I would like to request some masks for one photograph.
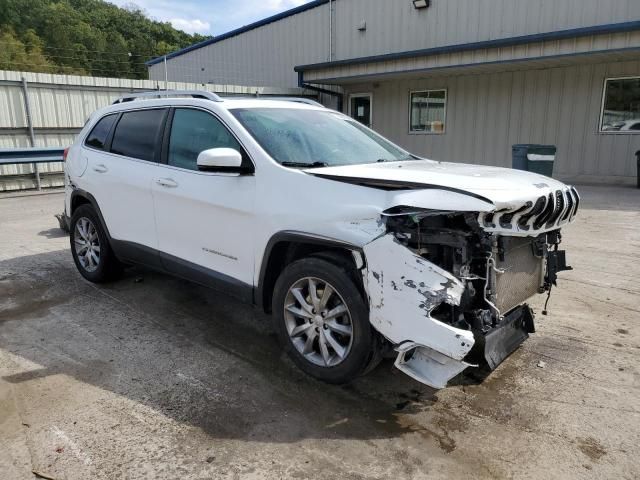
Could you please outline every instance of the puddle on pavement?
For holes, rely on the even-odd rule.
[[[0,323],[16,320],[20,320],[32,318],[39,318],[44,316],[49,312],[51,308],[64,303],[68,300],[68,295],[62,296],[47,296],[47,285],[41,285],[36,287],[22,277],[11,275],[0,280]]]

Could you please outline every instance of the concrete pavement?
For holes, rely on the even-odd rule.
[[[365,478],[635,479],[640,477],[636,453],[640,438],[640,191],[629,188],[582,187],[583,207],[577,222],[565,230],[565,246],[574,271],[562,273],[559,288],[553,291],[548,316],[537,315],[538,332],[488,377],[474,370],[457,377],[450,388],[437,392],[410,379],[385,362],[371,374],[346,387],[327,386],[302,375],[280,351],[265,316],[220,294],[167,276],[134,267],[119,282],[101,287],[87,283],[77,272],[69,254],[68,238],[59,231],[53,215],[62,210],[62,194],[0,197],[0,479],[34,479],[33,470],[55,479],[168,478],[194,479]],[[535,311],[541,312],[544,298],[534,300]]]

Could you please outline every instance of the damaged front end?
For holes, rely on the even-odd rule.
[[[476,212],[452,212],[400,207],[384,211],[386,233],[363,247],[367,263],[366,282],[370,303],[370,319],[373,326],[392,343],[398,353],[396,367],[421,382],[436,388],[444,388],[449,380],[469,366],[484,363],[494,369],[535,331],[533,313],[525,302],[535,294],[549,292],[556,281],[558,271],[567,270],[564,253],[558,249],[561,239],[560,230],[529,231],[527,236],[514,236],[493,230],[482,223],[486,217]]]

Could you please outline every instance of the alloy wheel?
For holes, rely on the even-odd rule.
[[[97,230],[92,221],[85,217],[81,217],[76,223],[74,234],[74,247],[78,260],[82,267],[88,272],[92,272],[96,271],[100,263],[100,242]]]
[[[324,367],[333,367],[338,365],[346,359],[351,349],[353,341],[353,325],[350,312],[339,292],[327,282],[318,278],[309,277],[298,280],[290,287],[285,298],[284,311],[284,317],[287,331],[291,342],[300,354],[313,364]]]

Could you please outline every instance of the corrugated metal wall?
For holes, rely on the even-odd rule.
[[[605,77],[640,75],[640,61],[587,64],[556,68],[455,76],[415,80],[397,80],[372,84],[349,85],[347,91],[353,93],[373,92],[373,128],[412,152],[437,160],[511,167],[511,146],[520,143],[553,144],[559,146],[555,172],[560,178],[581,182],[630,183],[636,179],[636,151],[640,150],[640,134],[599,134],[599,122]],[[409,134],[409,91],[414,90],[447,88],[448,94],[446,133],[441,135]]]
[[[360,79],[403,72],[412,73],[416,76],[429,75],[432,71],[462,67],[466,68],[487,65],[489,69],[494,69],[496,63],[535,61],[539,63],[543,61],[571,57],[578,55],[592,55],[597,54],[612,55],[611,61],[617,61],[621,59],[612,57],[628,54],[631,49],[640,49],[640,30],[629,32],[586,36],[550,42],[529,43],[521,45],[497,48],[481,49],[465,52],[448,53],[418,57],[402,58],[385,61],[332,66],[303,72],[305,81],[316,83],[343,84],[346,80]],[[505,65],[504,69],[510,68]]]
[[[622,22],[640,18],[640,1],[634,0],[432,0],[429,9],[415,10],[411,1],[399,0],[337,0],[336,5],[335,25],[336,29],[336,59],[343,59],[466,43],[588,26]],[[367,25],[367,32],[360,32],[357,28],[365,20]]]
[[[640,19],[640,0],[432,0],[430,8],[417,11],[410,0],[334,0],[333,5],[333,61],[379,54],[466,43],[581,27],[623,22]],[[322,62],[329,60],[329,4],[318,7],[168,60],[167,67],[169,79],[192,82],[292,86],[298,85],[294,66]],[[164,65],[160,63],[149,68],[151,79],[164,80]],[[362,32],[357,29],[366,22],[366,31]]]
[[[27,81],[36,146],[66,146],[71,144],[91,113],[110,104],[125,93],[165,88],[164,82],[155,81],[73,76],[0,71],[0,148],[30,147],[30,143],[24,97],[21,82],[23,76]],[[0,191],[22,189],[35,187],[35,167],[29,164],[0,166]],[[235,95],[249,95],[257,92],[263,95],[302,95],[305,91],[295,88],[271,88],[224,85],[207,85],[206,89],[220,94]],[[43,186],[62,186],[62,163],[51,163],[38,166],[43,176]],[[168,88],[185,90],[204,89],[202,85],[197,84],[168,82]]]
[[[292,87],[299,85],[297,75],[294,71],[294,66],[298,64],[327,61],[329,53],[329,13],[328,4],[318,7],[261,27],[238,36],[207,46],[168,60],[167,65],[169,79],[180,81],[245,85],[262,85]],[[161,80],[165,78],[163,62],[149,67],[149,78]]]

